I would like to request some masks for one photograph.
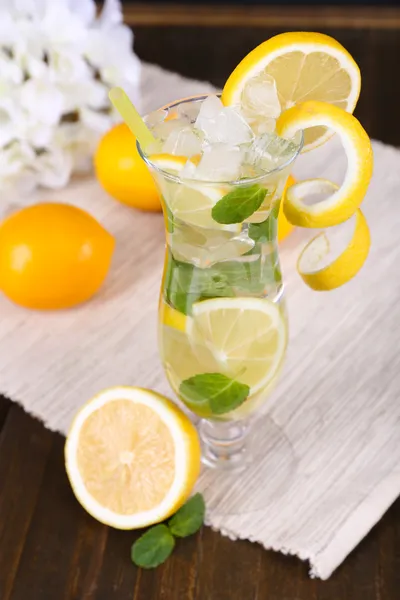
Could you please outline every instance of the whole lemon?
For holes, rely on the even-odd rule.
[[[91,298],[99,289],[108,273],[115,244],[114,239],[90,214],[76,207],[59,203],[42,203],[22,209],[8,217],[0,225],[0,289],[10,300],[22,306],[34,309],[60,309],[74,306]]]
[[[290,234],[294,227],[287,219],[283,211],[283,204],[286,191],[287,188],[295,183],[295,179],[291,176],[289,176],[284,189],[278,217],[278,241],[282,241]]]
[[[136,145],[136,139],[126,125],[123,123],[115,126],[102,137],[95,154],[94,161],[96,174],[99,182],[106,192],[119,201],[135,208],[152,212],[161,210],[160,195],[148,169],[138,152]]]

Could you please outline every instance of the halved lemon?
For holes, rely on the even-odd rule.
[[[357,210],[353,218],[345,225],[352,226],[351,236],[343,250],[338,253],[330,240],[330,230],[322,232],[308,243],[301,253],[297,265],[298,271],[305,282],[310,288],[319,291],[326,291],[334,289],[346,283],[358,273],[364,264],[368,255],[370,247],[370,232],[365,218],[361,210]]]
[[[229,77],[222,92],[222,100],[225,105],[241,105],[244,89],[251,79],[264,74],[272,76],[275,81],[282,112],[298,103],[310,100],[323,101],[339,107],[349,112],[353,112],[359,96],[361,84],[360,71],[355,61],[341,44],[329,36],[323,34],[310,32],[289,32],[274,36],[257,47],[242,60]],[[303,150],[309,150],[325,142],[332,134],[324,125],[318,125],[306,131]]]
[[[87,403],[75,417],[66,441],[65,452],[66,469],[73,490],[79,502],[92,516],[101,522],[119,529],[136,529],[162,521],[176,511],[187,499],[199,474],[200,468],[200,445],[196,430],[188,418],[172,402],[152,391],[131,387],[115,387],[102,392]]]
[[[196,344],[194,351],[204,347],[208,349],[218,367],[217,371],[248,385],[251,389],[250,396],[267,386],[275,377],[282,363],[287,343],[287,329],[284,316],[279,306],[268,299],[238,297],[236,298],[217,298],[195,303],[193,307],[193,318],[187,321],[187,332],[190,339]]]
[[[285,215],[292,224],[304,227],[328,227],[345,221],[352,216],[363,200],[367,191],[373,173],[373,155],[371,143],[367,134],[357,119],[342,109],[323,102],[309,101],[298,105],[284,112],[279,118],[276,125],[278,135],[290,137],[296,134],[299,130],[314,126],[327,126],[340,136],[347,158],[347,171],[343,182],[340,187],[326,180],[312,179],[296,183],[287,189],[284,204]],[[314,204],[307,204],[306,200],[312,195],[334,191],[327,198]]]

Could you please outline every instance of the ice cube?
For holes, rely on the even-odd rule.
[[[178,131],[188,126],[188,120],[181,118],[172,119],[158,123],[152,128],[152,132],[156,138],[166,141],[172,131]]]
[[[144,120],[147,126],[151,129],[163,122],[165,120],[167,113],[165,110],[157,110],[150,113],[144,117]]]
[[[202,130],[208,142],[212,144],[217,143],[233,144],[234,145],[249,142],[253,137],[253,133],[250,127],[246,121],[234,107],[223,107],[211,118],[202,117],[197,119],[195,126]]]
[[[186,127],[182,129],[173,129],[167,138],[163,146],[163,152],[170,154],[190,157],[196,154],[200,154],[202,150],[202,140],[199,134],[190,127]]]
[[[181,179],[195,179],[196,177],[196,166],[192,161],[188,160],[181,171],[180,171],[179,175]]]
[[[216,126],[216,120],[223,107],[221,100],[216,96],[210,96],[202,102],[198,116],[195,122],[195,127],[199,130],[203,132],[208,140],[212,141],[212,137]]]
[[[281,107],[274,78],[270,74],[262,73],[250,79],[246,84],[242,92],[241,101],[244,112],[246,116],[260,116],[277,119],[281,112]]]
[[[269,136],[270,140],[268,146],[268,152],[272,158],[279,162],[283,159],[286,160],[292,155],[296,153],[297,149],[297,145],[291,140],[280,137],[275,134],[264,134]]]
[[[258,170],[265,171],[269,171],[287,161],[290,157],[296,153],[297,149],[297,145],[291,140],[287,140],[278,136],[274,133],[266,133],[256,138],[247,148],[245,155],[245,163],[253,167]]]
[[[196,127],[202,129],[202,122],[205,120],[214,119],[219,113],[223,109],[223,105],[220,99],[216,95],[211,95],[206,98],[201,104],[197,119],[196,120]]]
[[[252,130],[256,136],[260,136],[265,133],[273,133],[276,128],[276,119],[269,117],[263,117],[260,119],[255,119],[251,121],[250,125]]]
[[[196,179],[224,182],[225,181],[233,181],[240,177],[241,165],[243,158],[243,152],[238,146],[230,146],[226,144],[217,143],[206,147],[196,170],[195,175]]]
[[[211,141],[235,145],[245,143],[251,141],[253,137],[253,134],[251,129],[243,117],[232,107],[226,107],[221,110],[216,119],[216,126]]]
[[[176,109],[178,116],[186,119],[190,121],[190,123],[194,123],[198,117],[200,109],[203,103],[200,101],[187,101],[189,102],[184,102],[178,105]]]

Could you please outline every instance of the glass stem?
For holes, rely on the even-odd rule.
[[[203,463],[210,467],[226,469],[238,469],[245,468],[248,463],[248,452],[246,448],[246,438],[251,424],[247,421],[221,421],[202,419],[199,425],[199,431],[202,444],[202,457]]]

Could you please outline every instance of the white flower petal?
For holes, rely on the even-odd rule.
[[[20,93],[20,100],[21,106],[34,116],[38,121],[48,125],[54,125],[58,123],[63,112],[64,108],[64,101],[63,94],[53,85],[45,81],[30,79],[21,86]]]
[[[63,112],[68,113],[77,111],[86,106],[95,109],[101,109],[108,108],[110,104],[108,97],[108,87],[101,82],[93,79],[73,84],[65,85],[61,84],[57,87],[62,94],[64,101],[64,107]]]
[[[117,0],[105,0],[100,16],[97,22],[100,28],[109,28],[119,24],[123,22],[123,17],[121,3]]]
[[[0,148],[6,145],[17,137],[17,125],[19,121],[20,113],[12,101],[11,97],[0,97]]]
[[[79,16],[73,13],[65,6],[52,3],[48,8],[42,21],[41,26],[47,37],[51,47],[55,48],[64,47],[74,48],[79,51],[83,47],[87,33],[87,29]]]
[[[79,53],[69,50],[65,51],[52,51],[49,55],[49,76],[52,81],[64,83],[75,83],[89,79],[92,77],[92,73],[88,64]]]
[[[67,4],[71,12],[78,16],[81,21],[87,26],[91,24],[94,20],[96,15],[96,3],[92,0],[67,0]]]
[[[34,169],[37,175],[38,184],[50,188],[60,188],[66,185],[69,180],[72,170],[72,157],[68,151],[64,151],[56,147],[50,150],[45,152],[36,158],[34,165]]]
[[[12,15],[8,12],[9,7],[7,4],[8,0],[3,0],[4,7],[1,3],[0,6],[0,36],[1,42],[4,47],[9,47],[13,45],[18,38],[18,34],[16,22]]]
[[[14,85],[18,85],[22,83],[24,76],[22,70],[16,62],[8,57],[0,48],[0,79],[2,82],[6,82],[10,83]]]
[[[3,148],[0,154],[0,177],[9,177],[18,174],[23,169],[32,165],[32,163],[35,158],[35,151],[25,142],[13,141],[7,148]]]
[[[110,115],[94,111],[88,108],[83,108],[80,112],[80,116],[83,124],[90,129],[99,133],[104,133],[109,130],[113,122]]]
[[[45,148],[50,146],[53,135],[53,128],[49,126],[39,123],[34,122],[26,126],[23,136],[19,136],[27,140],[33,147],[38,149]]]

